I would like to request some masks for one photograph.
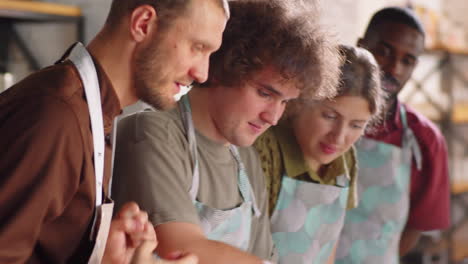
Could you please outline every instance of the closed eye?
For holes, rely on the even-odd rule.
[[[327,119],[334,120],[337,118],[336,114],[328,113],[322,113],[322,116]]]
[[[350,127],[354,129],[360,130],[365,128],[366,124],[366,122],[362,121],[357,121],[359,122],[354,122],[350,124]]]
[[[260,96],[261,97],[266,98],[270,98],[272,95],[270,93],[265,91],[266,90],[261,89],[257,89],[257,91]]]
[[[202,52],[205,48],[206,47],[202,44],[197,44],[194,46],[194,50],[200,52]]]

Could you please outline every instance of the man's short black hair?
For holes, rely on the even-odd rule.
[[[374,14],[369,23],[365,35],[366,38],[369,33],[379,29],[377,28],[382,24],[388,22],[399,23],[404,24],[413,28],[419,32],[425,37],[424,27],[419,19],[411,9],[403,7],[388,7],[383,9],[382,9]]]

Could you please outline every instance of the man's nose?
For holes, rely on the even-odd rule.
[[[198,83],[203,83],[207,81],[209,69],[209,56],[203,56],[203,58],[196,63],[195,64],[190,70],[189,74],[192,79]]]
[[[403,68],[403,66],[401,62],[396,58],[390,58],[392,59],[388,59],[388,60],[382,69],[386,74],[388,74],[397,79],[401,76]]]
[[[275,103],[268,106],[268,107],[269,108],[262,112],[261,119],[265,122],[273,126],[275,126],[278,122],[282,115],[284,111],[284,105],[280,102],[275,102]]]

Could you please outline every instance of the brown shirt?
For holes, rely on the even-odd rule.
[[[88,108],[79,74],[72,64],[68,61],[45,69],[31,75],[0,95],[0,263],[85,263],[91,252],[92,245],[89,241],[89,229],[95,206],[95,178],[93,162],[93,145]],[[101,90],[105,134],[110,135],[113,118],[120,113],[121,109],[118,99],[108,78],[100,66],[96,64]],[[107,190],[110,171],[111,147],[106,135],[104,183]]]

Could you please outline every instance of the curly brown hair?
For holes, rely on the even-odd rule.
[[[174,18],[186,14],[184,13],[193,1],[194,0],[113,0],[108,17],[106,23],[110,25],[118,24],[124,16],[130,13],[138,7],[144,5],[149,5],[153,7],[157,12],[158,17],[159,25],[163,28],[167,27]],[[228,4],[227,0],[214,0],[224,11],[227,17],[229,17],[230,13]]]
[[[282,75],[285,79],[294,81],[297,88],[301,90],[301,97],[323,98],[335,95],[341,61],[341,57],[337,49],[337,45],[324,28],[317,23],[318,19],[315,12],[310,9],[305,12],[291,9],[298,8],[283,0],[242,0],[242,1],[229,1],[231,14],[223,35],[223,41],[220,49],[211,56],[208,81],[198,86],[205,86],[221,85],[228,87],[240,86],[251,80],[253,75],[266,67],[272,67]]]

